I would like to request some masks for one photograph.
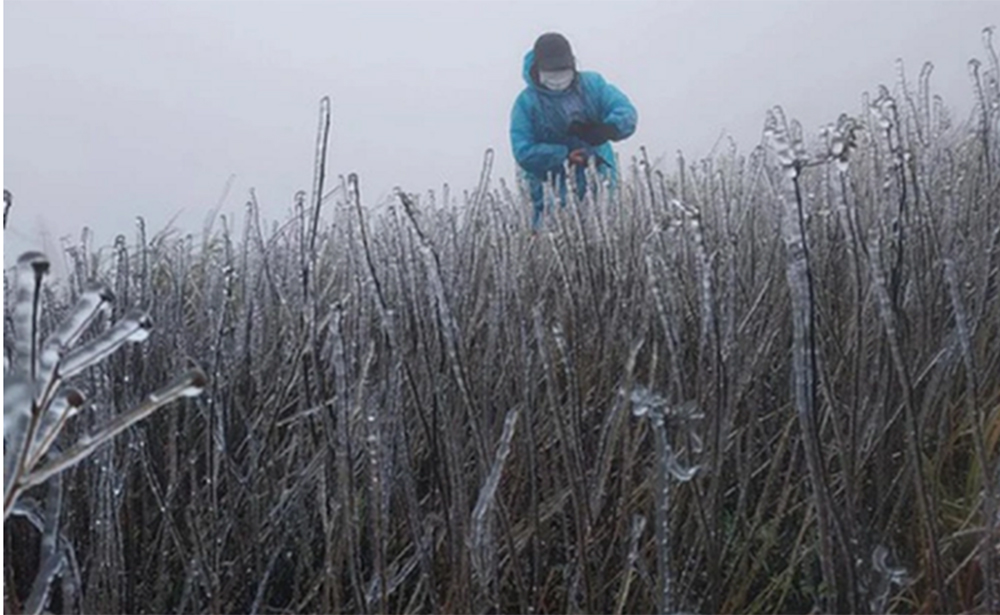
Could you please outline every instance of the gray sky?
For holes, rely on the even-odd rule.
[[[932,86],[962,119],[972,106],[966,61],[982,56],[981,28],[999,20],[1000,5],[997,1],[739,2],[323,2],[196,0],[113,2],[4,1],[4,185],[16,195],[5,240],[5,266],[25,247],[40,247],[43,229],[54,239],[91,225],[100,244],[108,244],[119,231],[133,238],[135,215],[143,215],[154,232],[176,215],[183,231],[200,233],[205,215],[221,197],[230,175],[236,175],[222,212],[236,212],[240,224],[249,189],[255,187],[267,219],[285,219],[297,189],[310,189],[319,98],[331,96],[333,116],[329,177],[358,172],[365,201],[376,203],[396,185],[420,193],[448,182],[458,191],[476,185],[485,149],[496,149],[495,176],[512,177],[514,168],[507,133],[510,107],[522,87],[521,58],[541,32],[559,30],[571,40],[580,68],[599,71],[628,95],[639,110],[639,131],[617,149],[626,161],[644,144],[654,158],[683,149],[689,158],[707,154],[724,129],[747,151],[758,141],[766,108],[779,103],[810,132],[844,112],[858,113],[861,93],[895,81],[894,59],[903,57],[912,83],[926,59],[935,63]]]

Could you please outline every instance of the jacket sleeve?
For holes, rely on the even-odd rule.
[[[630,137],[635,131],[637,123],[637,112],[634,106],[625,94],[615,86],[607,82],[600,75],[596,75],[596,84],[598,88],[603,122],[614,126],[618,132],[617,141]]]
[[[536,140],[532,124],[529,106],[530,102],[529,97],[522,94],[516,100],[511,114],[510,135],[512,148],[515,159],[519,165],[526,171],[540,177],[544,177],[549,172],[558,172],[561,168],[569,153],[569,149],[566,145],[543,143]]]

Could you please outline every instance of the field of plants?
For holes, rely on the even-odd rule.
[[[222,218],[200,233],[138,231],[99,251],[84,236],[57,255],[72,273],[61,287],[41,283],[40,254],[5,273],[5,474],[4,611],[171,613],[404,612],[1000,612],[1000,66],[986,30],[984,64],[969,64],[976,105],[967,121],[955,121],[931,88],[931,67],[864,97],[857,116],[843,115],[815,136],[775,108],[766,118],[762,143],[744,156],[733,144],[708,158],[661,169],[634,159],[616,191],[595,182],[586,199],[553,209],[539,233],[529,232],[529,202],[521,188],[491,179],[492,152],[487,153],[479,187],[466,194],[399,192],[391,203],[371,207],[354,175],[329,184],[323,176],[327,107],[322,107],[315,185],[284,224],[262,222],[252,194],[242,220]]]

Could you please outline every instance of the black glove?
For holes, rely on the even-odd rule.
[[[586,123],[578,121],[573,121],[568,128],[568,133],[581,139],[592,146],[598,146],[603,144],[618,137],[618,130],[612,125],[604,123]]]

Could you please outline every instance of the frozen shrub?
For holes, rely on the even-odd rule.
[[[73,417],[85,409],[84,397],[71,383],[75,377],[106,359],[121,345],[145,341],[153,324],[143,311],[130,311],[113,325],[83,341],[84,337],[109,309],[114,296],[106,286],[95,284],[85,290],[72,309],[43,341],[41,327],[43,280],[49,269],[49,261],[39,252],[27,252],[17,260],[12,315],[14,343],[13,356],[5,356],[4,393],[4,522],[12,515],[23,516],[42,534],[37,574],[23,607],[26,612],[38,613],[45,609],[51,583],[59,574],[70,575],[75,567],[72,547],[60,528],[63,495],[60,474],[78,464],[119,434],[175,399],[199,395],[207,382],[201,370],[192,369],[170,384],[150,394],[136,407],[111,419],[97,430],[67,442],[58,438]],[[34,490],[47,494],[41,500],[28,496]]]

